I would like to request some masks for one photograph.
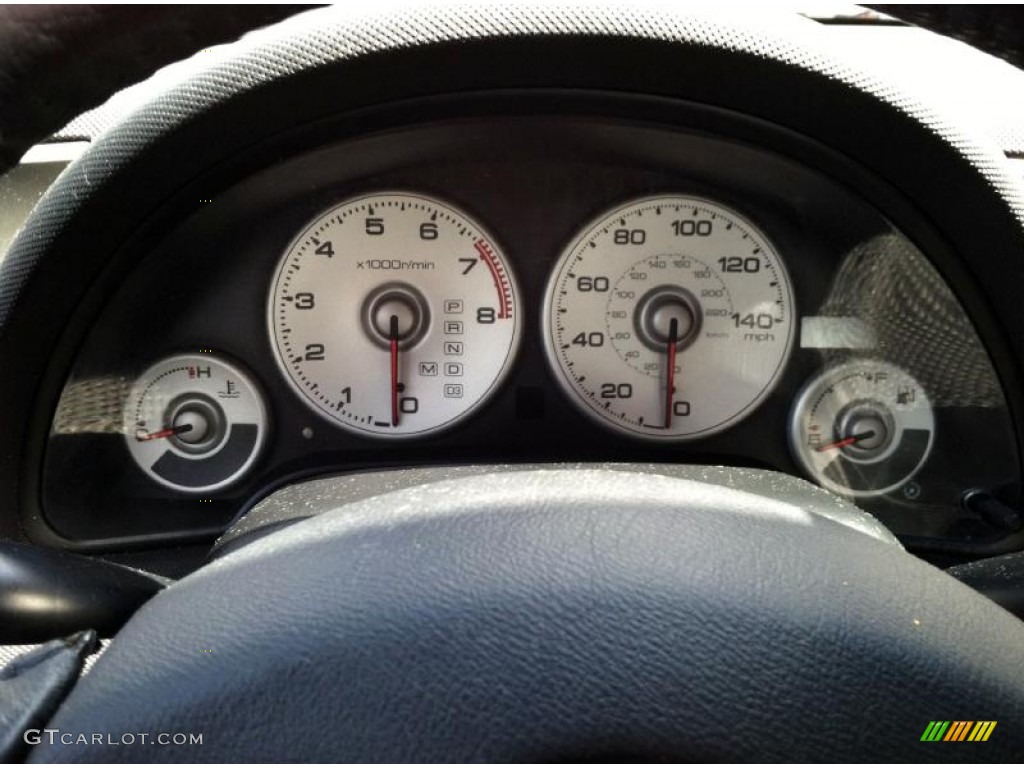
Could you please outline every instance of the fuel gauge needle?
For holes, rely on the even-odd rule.
[[[665,429],[670,429],[673,413],[673,402],[675,391],[675,376],[676,348],[678,333],[678,321],[675,317],[670,322],[667,346],[667,374],[665,398],[665,406],[664,423]]]
[[[165,428],[148,434],[140,434],[136,435],[136,440],[140,442],[166,438],[182,434],[189,432],[193,429],[193,425],[189,423],[185,423],[177,426]]]
[[[875,430],[869,430],[836,441],[816,448],[816,452],[825,452],[830,450],[837,449],[853,445],[863,440],[870,439],[876,435]]]
[[[389,338],[390,336],[390,383],[391,405],[391,422],[393,427],[397,427],[399,423],[398,370],[399,365],[398,344],[398,319],[397,315],[392,315],[390,319]]]

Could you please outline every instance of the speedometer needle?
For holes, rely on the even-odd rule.
[[[390,384],[391,406],[391,422],[393,427],[397,427],[399,423],[398,370],[399,359],[398,356],[398,319],[397,315],[392,315],[390,319],[389,338],[390,336]]]
[[[869,430],[833,442],[816,448],[816,452],[823,452],[853,445],[860,441],[874,437],[876,434],[874,430]]]
[[[675,390],[675,374],[676,348],[678,332],[678,321],[675,317],[670,322],[667,346],[667,374],[665,398],[664,425],[666,429],[670,429],[673,413],[673,401]]]

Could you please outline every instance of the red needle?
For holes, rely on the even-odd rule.
[[[390,319],[390,382],[391,404],[391,419],[393,427],[397,427],[399,423],[398,368],[398,316],[392,315]]]
[[[829,450],[843,448],[854,444],[862,440],[876,436],[874,431],[867,431],[862,433],[856,434],[816,448],[816,452],[824,452]]]
[[[666,429],[670,429],[673,413],[673,400],[675,392],[675,378],[676,346],[678,331],[678,321],[674,317],[670,323],[669,334],[667,344],[667,377],[665,397],[665,408],[664,425]]]
[[[183,434],[192,430],[193,424],[182,424],[175,427],[171,427],[150,433],[146,434],[137,435],[136,440],[140,442],[166,438],[176,435]]]

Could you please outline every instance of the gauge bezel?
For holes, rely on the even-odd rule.
[[[543,346],[549,370],[563,393],[572,404],[591,421],[618,434],[626,435],[638,441],[663,444],[693,442],[721,433],[738,425],[757,410],[778,386],[792,357],[799,317],[791,277],[779,250],[772,239],[758,226],[731,206],[705,196],[680,192],[663,192],[657,194],[629,198],[603,209],[576,230],[576,234],[560,252],[549,272],[540,309]],[[790,321],[784,350],[776,367],[764,388],[742,409],[723,422],[693,433],[676,435],[640,432],[611,420],[596,408],[573,387],[562,370],[553,336],[551,312],[557,289],[556,283],[568,258],[583,243],[598,224],[622,211],[662,200],[678,201],[683,199],[720,209],[761,238],[774,254],[777,268],[782,278],[790,312]]]
[[[452,203],[446,198],[427,193],[402,189],[385,188],[348,196],[321,209],[302,226],[281,253],[274,268],[267,295],[265,319],[272,356],[287,385],[303,404],[323,421],[352,435],[387,442],[416,440],[448,431],[465,422],[493,400],[508,377],[518,356],[523,334],[522,321],[521,292],[506,249],[487,226],[483,225],[475,214],[466,211],[463,206]],[[465,220],[501,255],[514,309],[512,337],[502,366],[486,390],[477,401],[453,418],[441,424],[414,432],[387,433],[367,430],[353,424],[340,421],[315,403],[297,383],[288,368],[278,342],[274,324],[275,297],[279,280],[293,250],[315,224],[336,210],[356,204],[363,200],[381,197],[408,197],[447,209]],[[410,350],[415,348],[429,333],[429,329],[422,333]]]

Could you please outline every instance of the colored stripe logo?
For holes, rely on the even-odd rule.
[[[961,742],[966,741],[979,742],[988,740],[998,721],[930,721],[919,740],[928,742],[944,741]]]

